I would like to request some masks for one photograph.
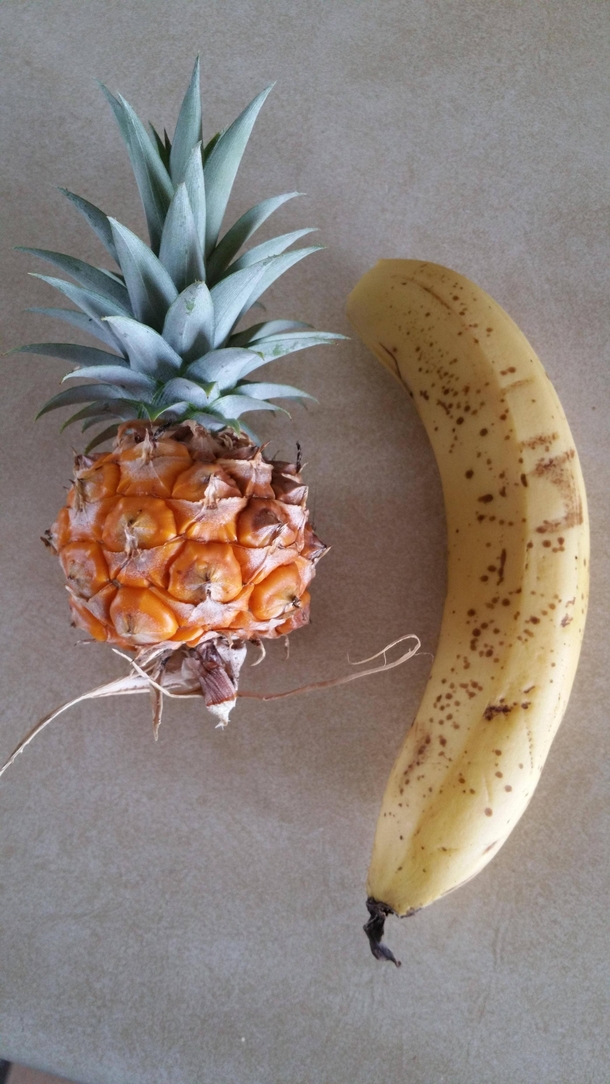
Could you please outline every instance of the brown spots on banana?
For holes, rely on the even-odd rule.
[[[536,382],[535,378],[531,377],[517,380],[503,387],[503,393],[505,394],[525,386],[529,384],[535,384]]]
[[[498,569],[498,573],[497,586],[504,582],[504,575],[507,557],[507,553],[506,549],[502,549],[500,556],[500,560]]]
[[[510,705],[501,702],[497,704],[490,704],[484,709],[483,716],[485,720],[490,721],[499,715],[508,715],[517,705],[515,701]]]
[[[521,448],[536,449],[542,447],[544,447],[546,451],[550,450],[550,445],[560,438],[558,432],[551,432],[553,433],[540,434],[532,438],[520,442]]]
[[[583,512],[582,501],[578,483],[573,471],[569,465],[575,457],[576,453],[574,448],[570,448],[565,452],[551,458],[539,460],[532,473],[535,477],[542,478],[548,481],[558,489],[562,498],[565,510],[563,516],[555,520],[545,520],[536,529],[537,533],[557,533],[565,529],[578,526],[583,523]]]

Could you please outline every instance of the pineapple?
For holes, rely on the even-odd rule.
[[[264,292],[282,273],[321,246],[290,248],[308,229],[289,232],[239,253],[263,222],[296,192],[266,199],[245,213],[221,237],[221,227],[233,182],[256,117],[271,87],[263,91],[228,128],[204,145],[202,133],[198,59],[178,117],[173,140],[146,129],[126,100],[104,89],[129,153],[147,221],[150,245],[86,200],[66,190],[65,195],[85,217],[119,269],[112,272],[53,251],[23,249],[51,263],[75,281],[40,275],[77,308],[35,308],[94,336],[104,347],[40,342],[19,349],[61,358],[77,366],[63,378],[71,384],[48,401],[39,413],[79,405],[68,421],[94,433],[83,454],[76,455],[73,483],[65,505],[46,537],[66,576],[73,623],[95,639],[132,652],[137,674],[148,678],[156,701],[155,728],[160,720],[161,690],[190,694],[197,689],[223,725],[229,717],[247,642],[286,635],[309,620],[309,584],[325,548],[309,524],[299,463],[272,462],[242,418],[248,411],[280,409],[270,400],[312,398],[295,387],[248,379],[270,360],[307,347],[336,342],[344,336],[317,331],[298,321],[268,320],[237,328]],[[112,439],[112,450],[92,452]]]

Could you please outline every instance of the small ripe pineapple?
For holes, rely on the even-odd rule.
[[[310,230],[302,229],[273,238],[239,255],[241,248],[272,212],[298,192],[266,199],[241,216],[221,238],[220,231],[233,182],[252,127],[270,88],[259,94],[230,127],[203,145],[198,60],[180,111],[173,142],[147,130],[126,101],[105,91],[127,146],[146,215],[151,246],[81,197],[65,193],[88,221],[119,268],[112,272],[53,251],[23,249],[55,264],[77,283],[41,275],[78,308],[38,309],[98,338],[105,348],[64,343],[37,343],[20,350],[62,358],[78,366],[63,379],[82,381],[53,397],[40,412],[85,403],[65,424],[81,421],[83,430],[99,427],[84,454],[76,457],[73,487],[46,541],[58,554],[68,585],[73,623],[95,638],[135,652],[134,663],[160,687],[189,691],[197,681],[208,705],[225,723],[234,700],[246,641],[285,635],[309,619],[309,583],[325,550],[309,523],[300,465],[268,461],[250,430],[240,420],[249,410],[279,410],[270,399],[310,397],[295,387],[246,379],[270,360],[302,348],[335,342],[344,336],[316,331],[302,322],[273,320],[237,330],[237,325],[279,275],[321,246],[287,249]],[[114,437],[113,451],[91,454],[92,449]]]

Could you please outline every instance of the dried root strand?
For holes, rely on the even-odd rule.
[[[83,701],[108,696],[123,695],[148,691],[149,686],[140,679],[140,684],[136,685],[132,674],[120,678],[82,694],[67,702],[43,718],[25,735],[6,762],[0,768],[0,777],[23,750],[47,725],[65,711]]]
[[[266,650],[262,640],[260,639],[256,639],[251,641],[253,645],[259,650],[259,657],[251,663],[251,667],[255,667],[261,664],[264,660],[266,656]]]
[[[116,648],[112,650],[128,662],[131,669],[129,674],[88,691],[70,700],[40,720],[24,737],[0,769],[0,777],[34,738],[51,722],[68,709],[84,701],[106,697],[145,693],[152,697],[153,711],[153,734],[156,742],[162,714],[163,697],[182,699],[195,697],[204,699],[205,705],[219,720],[217,727],[224,728],[236,697],[269,701],[337,686],[398,667],[418,653],[421,645],[419,638],[412,633],[401,637],[357,666],[383,655],[384,664],[354,673],[301,686],[278,693],[239,692],[236,686],[246,649],[243,642],[232,644],[220,637],[208,644],[205,656],[201,658],[180,646],[176,650],[165,645],[146,649],[133,658]],[[394,661],[388,662],[386,654],[393,646],[411,640],[414,645]]]
[[[355,680],[392,669],[406,662],[419,652],[421,645],[419,638],[414,634],[405,634],[371,657],[353,665],[360,665],[382,655],[385,657],[382,665],[358,672],[297,687],[293,689],[278,693],[267,694],[241,691],[237,693],[237,697],[267,701],[280,699],[295,695],[332,687],[348,683]],[[387,662],[386,653],[393,646],[408,640],[415,640],[415,645],[393,662]]]

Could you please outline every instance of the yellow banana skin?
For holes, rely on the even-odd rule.
[[[378,821],[368,880],[371,944],[374,954],[394,958],[380,942],[385,913],[408,914],[425,906],[474,877],[498,851],[528,805],[566,707],[579,658],[588,598],[589,539],[585,489],[575,446],[561,404],[541,364],[520,329],[491,297],[462,275],[439,265],[409,260],[382,260],[361,279],[348,299],[348,317],[361,339],[410,392],[430,438],[442,479],[448,535],[448,587],[437,651],[424,698],[391,772]]]

